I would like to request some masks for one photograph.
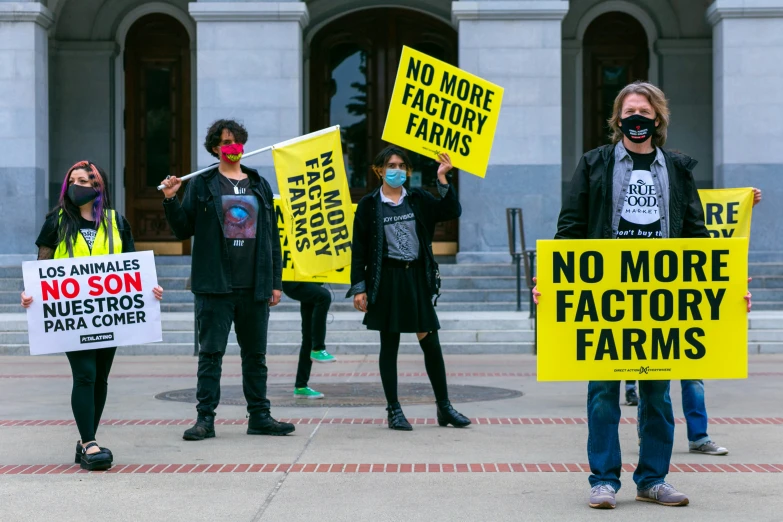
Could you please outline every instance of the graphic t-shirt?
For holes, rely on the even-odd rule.
[[[419,249],[419,242],[416,230],[416,223],[413,211],[406,197],[400,205],[394,206],[387,203],[382,203],[382,210],[385,238],[383,251],[384,257],[404,261],[412,261],[418,259]]]
[[[633,168],[624,201],[618,228],[617,239],[636,239],[661,238],[661,224],[658,198],[654,181],[652,177],[651,166],[656,156],[656,151],[646,154],[640,154],[628,151],[633,161]]]
[[[257,234],[257,221],[259,209],[259,201],[249,188],[250,182],[249,177],[239,181],[229,179],[221,174],[220,181],[223,216],[223,232],[228,249],[232,276],[232,288],[250,288],[254,287],[255,249]]]

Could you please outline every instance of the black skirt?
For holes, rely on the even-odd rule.
[[[368,304],[368,310],[362,322],[368,329],[393,333],[421,333],[439,330],[440,326],[428,287],[423,263],[419,261],[407,263],[389,259],[384,259],[378,293],[374,304]]]

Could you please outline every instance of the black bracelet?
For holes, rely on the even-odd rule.
[[[173,196],[168,198],[164,198],[164,203],[173,201],[177,199],[177,196],[175,195]]]

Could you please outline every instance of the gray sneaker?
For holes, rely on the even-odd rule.
[[[690,447],[690,453],[696,453],[710,455],[726,455],[729,453],[727,449],[718,445],[712,441],[709,441],[697,447]]]
[[[605,484],[600,484],[595,486],[591,490],[589,504],[590,508],[603,509],[614,509],[616,504],[615,497],[616,491],[612,486]]]
[[[679,492],[671,485],[667,483],[660,483],[646,490],[637,490],[636,500],[640,501],[656,503],[667,506],[684,506],[688,505],[689,501],[688,497],[683,493]]]

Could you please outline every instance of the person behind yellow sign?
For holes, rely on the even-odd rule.
[[[560,214],[555,239],[586,239],[709,238],[692,171],[697,162],[689,157],[662,149],[666,141],[670,113],[664,93],[652,84],[636,81],[622,89],[615,99],[611,120],[612,143],[585,153],[578,164]],[[689,503],[688,497],[665,482],[673,449],[674,419],[669,393],[670,381],[647,380],[640,382],[639,430],[641,441],[639,461],[633,477],[637,487],[636,500],[671,506],[683,506]],[[619,404],[620,381],[590,381],[588,387],[588,458],[591,470],[589,480],[591,487],[589,507],[609,509],[616,507],[615,494],[619,491],[622,466],[618,429],[621,414]],[[542,294],[534,287],[534,300],[537,305]],[[750,293],[745,296],[750,310]]]
[[[423,189],[412,189],[409,193],[403,185],[413,169],[407,153],[398,147],[390,146],[379,153],[373,163],[373,171],[382,181],[382,186],[363,198],[359,203],[354,223],[351,287],[346,297],[354,296],[354,308],[365,313],[363,322],[368,329],[380,332],[380,350],[379,363],[382,383],[387,401],[388,427],[394,430],[410,431],[412,427],[403,414],[397,395],[397,357],[401,333],[416,333],[424,355],[425,365],[436,398],[438,423],[442,426],[466,427],[471,421],[456,411],[449,402],[445,366],[438,334],[439,323],[431,297],[439,295],[440,275],[432,250],[432,240],[436,223],[457,218],[461,215],[461,208],[454,187],[447,182],[446,173],[453,168],[448,154],[441,154],[437,174],[440,199],[435,198]]]

